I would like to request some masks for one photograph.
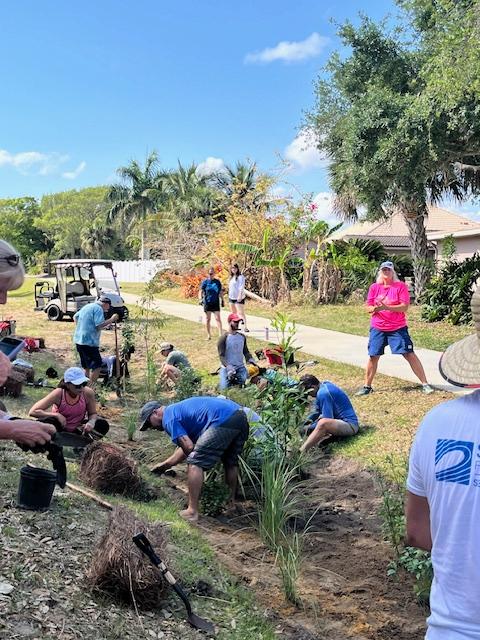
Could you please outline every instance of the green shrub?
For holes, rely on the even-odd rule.
[[[201,386],[202,382],[200,374],[194,369],[190,367],[182,367],[182,373],[175,387],[175,403],[188,398],[199,395],[201,391]]]
[[[474,285],[480,276],[480,254],[476,253],[471,257],[459,262],[454,260],[448,261],[432,279],[422,297],[422,319],[430,322],[446,320],[455,325],[460,324],[469,324],[472,320],[470,303]]]
[[[221,513],[229,497],[229,489],[225,483],[218,467],[216,467],[208,473],[202,488],[202,491],[200,501],[202,513],[214,517]]]

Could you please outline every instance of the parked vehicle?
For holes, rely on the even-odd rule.
[[[49,262],[49,271],[55,278],[55,282],[44,280],[35,283],[35,311],[45,311],[50,321],[62,320],[66,316],[72,318],[75,313],[85,305],[96,300],[101,295],[106,295],[111,299],[112,303],[109,315],[117,312],[121,320],[128,316],[128,310],[121,295],[111,261],[97,259],[93,260],[85,259],[64,259]]]

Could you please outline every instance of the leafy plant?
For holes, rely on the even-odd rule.
[[[187,398],[199,395],[201,388],[201,378],[197,371],[190,367],[183,367],[181,375],[175,386],[175,402],[183,400]]]
[[[469,324],[472,320],[470,303],[475,283],[480,276],[480,254],[476,253],[472,256],[462,261],[450,260],[441,268],[439,273],[434,277],[426,288],[422,298],[423,305],[422,310],[422,319],[432,322],[445,319],[454,324]]]
[[[202,490],[200,501],[202,512],[207,515],[214,517],[221,513],[229,497],[229,489],[225,483],[218,467],[216,467],[207,474]]]
[[[131,411],[126,413],[125,418],[125,427],[127,434],[127,439],[129,442],[134,440],[134,435],[136,431],[137,427],[138,417],[136,411]]]

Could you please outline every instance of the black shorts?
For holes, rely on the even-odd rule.
[[[216,427],[211,427],[204,431],[198,439],[193,450],[187,458],[187,463],[197,466],[205,470],[212,469],[220,459],[226,467],[230,467],[237,466],[239,456],[242,452],[245,443],[249,434],[249,425],[248,420],[243,410],[237,410],[232,416],[223,423]]]
[[[210,312],[219,312],[220,310],[220,301],[215,301],[217,302],[205,303],[203,308],[205,313]]]
[[[229,302],[232,304],[239,304],[244,305],[245,303],[245,298],[241,300],[231,299],[229,297]]]
[[[89,370],[100,369],[102,366],[102,358],[98,346],[76,344],[76,349],[79,354],[82,367]]]

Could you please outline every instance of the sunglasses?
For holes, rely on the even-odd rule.
[[[86,382],[84,382],[78,385],[71,383],[72,387],[76,389],[81,389],[87,386],[88,383]]]
[[[0,257],[0,260],[6,261],[9,266],[16,266],[19,264],[20,260],[20,256],[18,255],[12,255],[8,256]]]

